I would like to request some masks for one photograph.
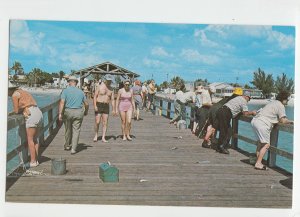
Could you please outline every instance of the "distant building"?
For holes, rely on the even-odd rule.
[[[220,97],[224,98],[225,97],[229,97],[233,94],[234,88],[234,87],[224,82],[214,82],[209,85],[209,87],[214,87],[216,89],[216,93],[214,94],[216,97]]]
[[[261,90],[257,89],[243,89],[243,91],[246,91],[250,92],[251,99],[252,98],[260,99],[263,98],[263,95]]]

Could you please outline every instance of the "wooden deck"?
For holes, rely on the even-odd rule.
[[[7,178],[6,202],[60,203],[132,205],[194,206],[221,207],[263,207],[290,208],[292,204],[292,191],[289,187],[290,177],[271,169],[267,171],[256,171],[252,165],[248,164],[246,156],[234,150],[230,150],[230,155],[222,155],[210,149],[201,148],[201,141],[191,134],[190,130],[179,130],[169,124],[166,118],[159,116],[155,116],[150,113],[142,112],[142,121],[133,121],[132,133],[135,138],[131,143],[115,137],[121,134],[120,118],[110,116],[108,129],[109,143],[93,142],[94,130],[93,132],[94,118],[92,107],[84,120],[79,143],[79,152],[71,156],[69,151],[63,151],[64,135],[64,127],[61,128],[51,144],[44,148],[39,166],[33,169],[37,171],[43,171],[44,175],[40,175],[29,177]],[[103,183],[99,178],[98,168],[99,164],[109,161],[120,170],[120,179],[118,183]],[[62,157],[67,160],[67,174],[59,176],[51,175],[51,159]]]

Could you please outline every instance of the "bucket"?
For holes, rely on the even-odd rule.
[[[251,165],[255,165],[257,158],[255,153],[253,153],[249,155],[249,162]]]
[[[55,159],[56,158],[52,159],[51,160],[51,174],[54,175],[62,175],[66,173],[66,159],[61,158]]]
[[[180,131],[182,129],[186,129],[186,124],[184,123],[180,123],[179,126]]]

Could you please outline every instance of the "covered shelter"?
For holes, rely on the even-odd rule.
[[[80,86],[82,86],[84,78],[85,78],[92,74],[97,74],[104,75],[108,74],[113,75],[118,75],[124,78],[125,79],[130,79],[132,83],[134,79],[140,76],[140,75],[121,67],[114,64],[110,62],[105,62],[100,64],[99,64],[82,69],[78,70],[74,72],[76,75],[80,75]]]

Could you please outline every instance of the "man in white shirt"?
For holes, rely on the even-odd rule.
[[[254,168],[261,170],[267,170],[266,166],[262,164],[262,160],[265,154],[270,146],[270,136],[273,126],[279,122],[285,124],[294,122],[287,119],[284,106],[287,105],[289,93],[285,91],[281,91],[278,95],[275,100],[269,103],[252,119],[251,124],[255,133],[257,137],[258,143],[256,151],[257,160]]]
[[[216,129],[219,129],[220,133],[216,151],[217,151],[224,154],[229,154],[228,148],[230,139],[230,135],[231,127],[230,123],[232,118],[235,118],[238,114],[242,112],[243,115],[256,115],[256,111],[248,111],[247,103],[249,102],[251,98],[249,92],[245,91],[243,96],[238,96],[224,104],[217,112],[217,125],[219,126],[212,126]]]
[[[181,118],[181,120],[185,120],[186,118],[186,105],[190,102],[195,102],[195,97],[196,97],[194,92],[188,92],[184,93],[183,90],[185,89],[185,85],[183,84],[182,84],[179,91],[176,92],[174,103],[174,110],[175,110],[173,119],[170,122],[170,124],[174,123],[175,125]]]
[[[200,116],[199,119],[197,128],[196,133],[197,134],[199,138],[204,136],[206,132],[205,132],[207,127],[209,110],[212,105],[212,94],[216,93],[215,92],[215,88],[213,87],[209,87],[208,91],[204,89],[201,95],[202,105],[199,111]]]

